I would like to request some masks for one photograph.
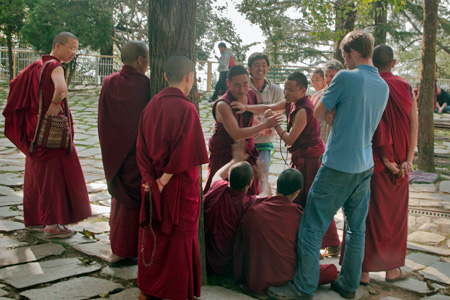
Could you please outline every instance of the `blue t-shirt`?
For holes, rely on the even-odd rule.
[[[367,65],[361,65],[352,70],[340,70],[333,79],[327,91],[320,99],[329,112],[336,106],[336,111],[331,132],[327,142],[326,149],[322,161],[325,166],[342,172],[351,173],[361,173],[373,167],[372,146],[372,138],[386,106],[389,94],[389,88],[383,79],[379,76],[378,71],[375,67]]]

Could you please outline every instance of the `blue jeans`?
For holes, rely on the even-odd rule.
[[[270,164],[271,160],[271,151],[269,150],[258,150],[259,154],[257,159],[258,161],[262,161],[266,163],[267,167],[267,173],[269,173]]]
[[[319,276],[319,256],[322,239],[338,209],[342,206],[346,224],[345,249],[340,273],[337,280],[343,289],[349,291],[354,291],[358,288],[362,272],[361,268],[364,255],[365,233],[365,222],[369,207],[370,191],[370,181],[374,168],[356,174],[341,172],[322,165],[319,170],[310,189],[306,205],[298,231],[298,266],[293,281],[297,288],[306,294],[313,295],[318,286]]]

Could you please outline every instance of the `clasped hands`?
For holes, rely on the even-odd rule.
[[[382,159],[384,164],[389,170],[392,174],[396,175],[401,178],[407,175],[412,172],[413,172],[414,168],[412,163],[408,161],[404,161],[400,166],[395,162],[393,162],[387,159],[384,158]]]

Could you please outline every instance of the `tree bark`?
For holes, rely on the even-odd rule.
[[[7,39],[8,57],[8,64],[9,76],[9,80],[12,80],[14,76],[14,67],[13,62],[12,43],[12,33],[10,32],[6,32]]]
[[[437,12],[438,2],[435,0],[424,0],[424,21],[423,30],[422,53],[422,67],[419,100],[419,119],[418,154],[418,168],[426,171],[435,172],[434,159],[434,123],[433,118],[435,85],[436,57],[436,44],[437,22]]]
[[[152,97],[167,86],[164,76],[164,65],[168,58],[174,55],[185,55],[195,62],[195,37],[196,15],[196,0],[149,0],[149,6],[148,15],[150,70],[151,74],[150,79],[151,97]],[[203,224],[203,205],[199,220],[199,230],[198,234],[199,240],[202,263],[202,285],[207,283],[206,268],[205,242]],[[199,110],[197,86],[196,81],[188,97],[189,97]],[[202,173],[200,168],[200,182],[202,182]]]
[[[335,4],[336,23],[335,28],[335,32],[338,33],[340,38],[335,42],[334,51],[334,59],[341,61],[344,65],[344,60],[341,53],[340,44],[343,38],[349,32],[354,30],[356,18],[356,11],[354,3],[346,0],[337,0]]]
[[[377,1],[373,3],[374,17],[374,26],[375,24],[374,30],[375,46],[381,44],[386,44],[387,30],[386,31],[387,19],[387,5],[385,1],[386,0],[377,0]]]

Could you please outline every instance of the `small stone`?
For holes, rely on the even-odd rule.
[[[0,279],[5,282],[19,289],[29,287],[48,282],[52,282],[61,279],[88,273],[94,272],[100,269],[101,267],[98,263],[94,263],[88,266],[84,265],[81,261],[76,258],[63,258],[61,259],[49,260],[41,262],[34,262],[0,269]]]
[[[425,278],[428,279],[446,284],[450,284],[450,263],[446,262],[439,261],[421,271],[420,274],[424,275]]]
[[[438,256],[420,253],[413,253],[407,256],[406,255],[405,264],[405,271],[414,271],[422,269],[440,260]]]
[[[29,262],[37,261],[43,258],[54,255],[60,255],[65,251],[64,247],[58,244],[42,244],[28,247],[24,247],[11,250],[4,250],[0,252],[0,267],[2,267]]]
[[[408,241],[409,241],[428,244],[437,245],[442,242],[446,239],[444,236],[438,234],[421,231],[417,231],[408,235]]]
[[[121,292],[116,294],[112,294],[109,296],[109,300],[122,300],[137,299],[138,296],[140,292],[138,288],[129,288],[131,289],[127,289]]]
[[[81,277],[57,283],[44,288],[29,290],[21,293],[21,295],[31,300],[65,299],[78,300],[87,299],[120,289],[123,289],[123,285],[102,279],[93,277]]]
[[[430,217],[420,216],[421,217],[416,217],[416,223],[418,224],[431,223],[431,219]]]
[[[132,280],[137,279],[137,273],[138,267],[136,264],[135,266],[131,266],[118,268],[111,268],[108,266],[102,269],[101,273],[99,274],[103,275],[106,275],[126,280]]]
[[[17,230],[24,229],[25,226],[24,225],[20,223],[7,220],[0,220],[0,232],[8,232]]]
[[[450,181],[441,181],[439,185],[439,190],[442,192],[446,193],[450,193]]]
[[[428,231],[434,233],[435,233],[439,230],[439,226],[435,224],[431,223],[423,223],[418,229],[422,231]]]

